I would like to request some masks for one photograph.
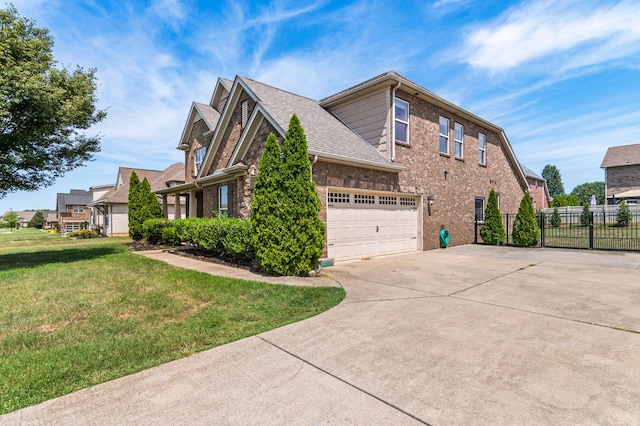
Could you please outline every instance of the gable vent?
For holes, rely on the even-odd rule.
[[[242,128],[245,128],[248,121],[248,102],[249,101],[245,100],[241,103],[241,112],[242,118],[241,116],[242,124]]]

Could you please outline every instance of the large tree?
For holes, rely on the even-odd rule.
[[[69,171],[92,159],[92,155],[100,150],[98,136],[88,136],[82,131],[105,118],[105,112],[96,110],[96,81],[94,68],[86,71],[79,67],[71,71],[59,67],[52,54],[53,40],[47,29],[36,27],[34,22],[19,15],[15,7],[9,6],[5,9],[0,9],[0,154],[0,198],[19,190],[32,191],[49,185]]]
[[[593,194],[596,196],[597,205],[604,205],[606,200],[605,195],[605,183],[601,181],[595,181],[597,182],[585,183],[581,184],[577,186],[572,190],[571,195],[577,196],[580,201],[580,203],[584,205],[585,203],[590,205],[590,201]]]
[[[550,195],[553,197],[564,194],[564,188],[559,170],[555,165],[546,165],[542,172],[542,177],[546,180]]]

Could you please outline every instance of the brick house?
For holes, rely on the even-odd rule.
[[[68,232],[80,230],[85,221],[88,225],[89,217],[89,210],[86,206],[91,202],[91,191],[73,189],[68,193],[57,193],[56,211],[57,215],[57,226],[59,230]]]
[[[211,216],[216,213],[245,218],[249,217],[252,192],[259,161],[268,133],[273,132],[282,142],[293,112],[299,117],[306,134],[313,178],[322,204],[321,218],[327,226],[327,255],[337,260],[437,248],[441,224],[451,231],[453,245],[474,242],[474,218],[476,213],[484,211],[486,200],[492,187],[498,193],[502,211],[516,211],[528,185],[503,129],[441,98],[395,72],[390,71],[319,101],[307,98],[238,76],[234,80],[218,79],[210,104],[193,103],[178,146],[185,154],[186,173],[185,184],[156,192],[164,196],[182,194],[187,196],[188,216]]]
[[[535,211],[538,211],[542,209],[549,208],[549,204],[551,199],[546,181],[546,180],[522,164],[519,164],[525,176],[529,188],[529,192],[531,195],[533,206]]]
[[[607,204],[614,204],[623,200],[635,203],[640,204],[640,144],[634,144],[632,145],[609,147],[601,165],[605,173],[605,183]]]
[[[163,170],[152,170],[123,167],[119,167],[115,184],[95,186],[91,188],[92,200],[88,205],[91,211],[90,216],[90,224],[93,229],[98,229],[106,235],[110,236],[119,235],[128,235],[129,230],[128,215],[128,198],[131,174],[135,171],[140,180],[147,178],[152,192],[172,186],[184,183],[185,167],[183,163],[176,163]],[[165,217],[174,219],[174,197],[170,196],[164,203]]]

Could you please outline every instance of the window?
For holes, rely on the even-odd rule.
[[[84,211],[84,206],[74,205],[73,208],[73,213],[83,213]]]
[[[328,195],[328,202],[331,203],[349,203],[350,201],[350,194],[348,193],[339,193],[329,192]]]
[[[484,213],[485,209],[484,205],[485,199],[482,197],[476,197],[475,200],[475,215],[476,221],[480,222],[484,221]]]
[[[354,196],[354,203],[357,204],[374,204],[375,202],[375,197],[374,195],[356,194]]]
[[[407,197],[400,197],[400,205],[403,206],[416,206],[416,200],[415,198]]]
[[[382,205],[397,205],[397,197],[395,196],[379,196],[379,204]]]
[[[246,127],[246,125],[248,121],[248,102],[249,101],[245,100],[241,103],[241,112],[242,128]]]
[[[196,175],[200,170],[206,153],[206,147],[202,147],[195,150],[195,171]]]
[[[218,187],[218,209],[219,217],[228,217],[228,185]]]
[[[454,152],[456,158],[463,158],[463,142],[464,128],[462,124],[455,122],[454,125]]]
[[[484,165],[486,164],[486,135],[482,133],[479,133],[478,140],[478,146],[479,144],[478,153],[478,160],[479,164]]]
[[[443,154],[449,154],[449,119],[441,116],[439,120],[439,152]]]
[[[397,98],[395,100],[395,120],[394,135],[395,141],[405,143],[409,143],[409,103],[401,99]]]

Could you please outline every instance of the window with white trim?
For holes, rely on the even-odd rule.
[[[412,197],[400,197],[400,205],[403,206],[416,206],[416,199]]]
[[[478,138],[478,163],[482,165],[486,165],[486,135],[482,133],[479,133]]]
[[[443,154],[449,154],[449,119],[444,117],[440,116],[439,121],[439,152]]]
[[[241,103],[241,112],[242,128],[246,127],[246,125],[248,121],[248,102],[249,101],[245,100]]]
[[[454,122],[454,153],[456,158],[463,158],[463,145],[464,127],[461,123]]]
[[[484,221],[485,201],[486,200],[482,197],[476,197],[475,200],[475,219],[480,222]]]
[[[408,102],[398,98],[395,98],[395,118],[394,137],[396,142],[409,143],[409,104]]]
[[[196,175],[199,172],[205,157],[206,151],[206,146],[202,147],[195,150],[195,171]]]
[[[228,217],[228,185],[225,185],[218,187],[218,209],[219,217]]]
[[[84,211],[84,206],[78,205],[74,205],[73,208],[73,213],[83,213]]]
[[[397,205],[397,197],[395,196],[379,196],[379,204],[382,205]]]
[[[354,194],[354,203],[357,204],[374,204],[375,202],[375,196],[373,195],[359,194]]]
[[[349,203],[350,201],[350,194],[348,193],[341,193],[329,192],[328,195],[328,203]]]

